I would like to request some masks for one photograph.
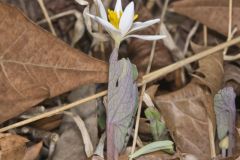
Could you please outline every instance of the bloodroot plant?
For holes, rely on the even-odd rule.
[[[100,14],[100,17],[87,13],[91,18],[101,24],[103,27],[109,34],[114,41],[114,48],[111,54],[109,62],[109,77],[108,92],[107,115],[107,160],[114,160],[118,159],[119,154],[125,149],[133,126],[134,118],[137,108],[137,102],[138,96],[137,85],[135,81],[137,77],[137,71],[136,66],[132,64],[129,60],[124,58],[118,61],[118,54],[120,43],[124,40],[131,37],[138,38],[145,40],[157,40],[161,39],[165,37],[164,35],[137,35],[133,33],[140,30],[159,22],[161,19],[155,19],[144,22],[137,22],[138,15],[134,13],[134,3],[130,2],[123,11],[122,6],[121,0],[117,0],[114,10],[108,9],[106,13],[106,11],[101,0],[96,0]]]

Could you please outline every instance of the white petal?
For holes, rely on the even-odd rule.
[[[107,20],[107,15],[103,4],[101,0],[96,0],[97,2],[98,7],[101,18],[102,18],[107,21],[108,19]]]
[[[99,23],[112,35],[115,34],[120,34],[120,31],[115,28],[112,24],[105,20],[99,17],[92,15],[88,13],[86,13],[86,14]]]
[[[122,16],[120,20],[119,27],[121,31],[122,35],[126,35],[126,34],[130,29],[132,26],[133,21],[134,17],[134,3],[132,2],[129,4],[128,4],[124,11]]]
[[[117,0],[114,11],[117,12],[118,16],[120,16],[120,12],[122,12],[122,4],[121,0]]]
[[[127,36],[123,39],[132,38],[130,37],[137,38],[150,41],[153,40],[158,40],[162,39],[166,37],[165,35],[129,35]]]
[[[133,23],[133,27],[132,28],[129,32],[129,33],[133,33],[132,32],[140,30],[150,26],[154,24],[159,22],[161,20],[159,19],[152,19],[154,20],[150,20],[145,22],[137,22]]]

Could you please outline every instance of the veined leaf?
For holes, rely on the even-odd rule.
[[[144,154],[150,153],[153,152],[160,150],[166,150],[174,152],[173,149],[173,142],[168,140],[164,141],[161,141],[153,142],[143,147],[135,152],[131,155],[130,154],[129,158],[135,158]]]
[[[134,116],[136,112],[137,98],[137,85],[133,76],[137,73],[133,74],[132,65],[129,60],[125,59],[118,60],[118,49],[114,49],[111,55],[110,60],[109,79],[108,90],[107,125],[107,159],[115,160],[118,159],[118,154],[123,151],[127,144],[129,137],[130,133],[131,133],[134,120]]]

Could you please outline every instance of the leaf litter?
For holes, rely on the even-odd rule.
[[[98,115],[98,107],[104,103],[102,99],[78,106],[68,112],[75,120],[63,114],[46,118],[37,122],[18,129],[12,129],[10,134],[3,135],[0,142],[8,144],[1,148],[1,156],[5,156],[11,159],[74,159],[106,159],[106,153],[111,149],[117,149],[120,154],[119,159],[127,159],[131,156],[139,160],[192,159],[207,160],[211,158],[232,160],[239,157],[239,136],[234,128],[238,126],[239,109],[239,65],[238,61],[223,63],[222,53],[218,52],[199,61],[190,64],[147,85],[147,91],[150,96],[145,97],[141,115],[138,136],[139,145],[136,152],[130,156],[129,148],[132,146],[131,129],[135,120],[131,110],[136,103],[137,95],[132,99],[130,95],[135,90],[126,82],[121,83],[128,92],[109,93],[109,95],[117,97],[106,107],[106,114]],[[0,87],[1,92],[0,101],[0,120],[3,127],[23,119],[30,119],[63,105],[77,101],[104,89],[106,85],[100,84],[89,87],[81,87],[74,91],[78,86],[96,83],[106,83],[108,76],[108,58],[113,47],[109,38],[104,30],[89,19],[86,13],[99,13],[95,8],[96,2],[57,0],[45,0],[44,4],[58,38],[54,37],[33,23],[35,22],[49,31],[49,27],[45,23],[43,12],[37,2],[28,0],[22,1],[1,0],[0,4],[1,34],[0,50],[2,51]],[[180,0],[182,1],[171,1],[161,30],[168,38],[157,42],[156,51],[152,67],[152,71],[166,66],[208,49],[195,44],[202,44],[203,39],[207,39],[208,46],[225,41],[229,30],[229,1],[206,0],[200,1]],[[139,72],[138,81],[142,77],[148,64],[152,43],[136,39],[129,39],[122,44],[119,51],[119,57],[129,57],[129,59],[122,60],[114,73],[118,73],[127,64],[132,67],[130,61],[135,64]],[[136,2],[140,21],[160,17],[164,1],[153,1],[145,0],[146,9],[141,2]],[[104,131],[110,129],[104,127],[105,119],[107,115],[107,123],[117,120],[117,124],[124,128],[115,127],[116,137],[121,137],[117,142],[104,140]],[[239,5],[236,0],[232,0],[233,4],[232,13],[232,28],[237,27],[240,22],[238,14]],[[159,151],[168,145],[161,146],[166,141],[171,142],[172,153]],[[239,53],[240,49],[236,46],[228,48],[227,53],[231,55]],[[156,34],[157,27],[153,26],[140,33],[146,34]],[[103,0],[105,7],[112,8],[115,2]],[[6,3],[10,3],[24,11],[27,16],[25,16],[13,7],[9,7]],[[210,30],[205,34],[202,28],[203,24],[217,32]],[[44,110],[29,110],[42,105]],[[19,147],[13,155],[14,146],[12,141]],[[219,144],[226,147],[222,150],[217,149]],[[76,49],[71,48],[59,39],[63,40]],[[91,54],[95,56],[104,61],[92,58]],[[75,95],[73,99],[68,99],[69,95]],[[128,103],[123,103],[123,99],[128,99]],[[120,114],[112,110],[122,110]],[[101,127],[97,125],[100,117]],[[121,89],[119,81],[115,83]],[[86,7],[79,7],[78,2]],[[222,102],[227,98],[232,100]],[[193,27],[197,22],[198,28]],[[235,35],[239,35],[238,28]],[[233,121],[236,113],[236,122]],[[34,22],[30,21],[27,17],[31,18]],[[126,74],[131,74],[126,69]],[[222,99],[218,98],[220,93]],[[86,144],[91,147],[87,149]],[[129,3],[124,2],[123,6]]]

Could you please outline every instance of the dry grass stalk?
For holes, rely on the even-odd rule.
[[[82,13],[80,13],[80,12],[74,9],[73,9],[71,10],[70,10],[63,12],[60,13],[52,16],[48,18],[50,19],[50,21],[58,19],[62,17],[69,16],[70,15],[74,15],[77,19],[77,15]],[[45,19],[38,21],[37,24],[40,24],[38,25],[43,24],[49,21],[45,18]]]
[[[237,32],[237,28],[235,27],[232,31],[232,23],[233,7],[233,1],[231,0],[229,0],[229,17],[228,32],[228,36],[227,41],[230,41],[233,37],[236,32]],[[224,60],[228,61],[232,61],[236,60],[240,58],[240,54],[234,55],[235,56],[230,56],[226,55],[229,47],[226,47],[223,52],[224,58]]]
[[[199,22],[197,22],[199,21],[195,22],[194,26],[192,28],[189,33],[187,37],[186,42],[184,46],[184,49],[183,54],[186,55],[189,47],[190,41],[191,43],[192,38],[195,34],[199,26]]]
[[[215,143],[215,141],[214,128],[211,120],[209,116],[208,117],[208,124],[209,136],[210,146],[211,154],[211,158],[213,158],[213,160],[216,156]]]
[[[208,41],[208,30],[206,25],[204,25],[203,28],[203,32],[204,42],[204,46],[207,47]]]
[[[55,37],[56,35],[56,33],[52,23],[50,19],[46,8],[44,4],[43,0],[38,0],[38,2],[40,6],[47,21],[51,31],[52,32]]]

